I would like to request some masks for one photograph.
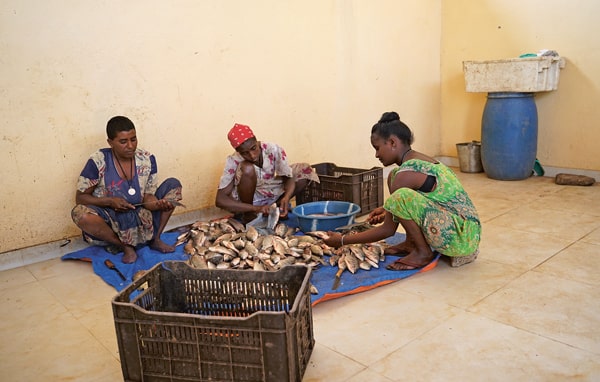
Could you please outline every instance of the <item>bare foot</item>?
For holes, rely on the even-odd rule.
[[[137,259],[137,253],[136,253],[134,248],[127,245],[123,247],[123,251],[124,253],[122,259],[123,263],[128,263],[126,264],[134,263]]]
[[[385,247],[384,254],[386,255],[403,256],[408,255],[411,251],[415,250],[414,244],[413,246],[412,243],[407,243],[406,241],[396,245],[390,246],[386,248]]]
[[[434,259],[435,255],[431,250],[427,251],[422,251],[412,250],[408,255],[397,260],[393,263],[388,265],[385,269],[397,271],[408,270],[412,270],[424,267],[428,264]]]
[[[158,251],[162,253],[171,253],[175,251],[175,247],[167,244],[160,239],[161,238],[156,238],[150,243],[150,247],[153,249]]]

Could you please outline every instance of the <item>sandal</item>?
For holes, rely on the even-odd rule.
[[[402,271],[415,270],[424,267],[430,263],[432,261],[430,261],[425,264],[418,264],[411,261],[405,258],[399,258],[399,259],[392,263],[387,265],[386,268],[387,270],[396,271]],[[397,264],[403,265],[408,267],[412,267],[413,268],[403,269],[396,269],[394,266]]]

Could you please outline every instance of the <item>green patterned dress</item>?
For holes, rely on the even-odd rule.
[[[481,234],[481,224],[476,210],[471,200],[454,173],[448,167],[441,163],[433,163],[416,159],[407,161],[392,171],[392,179],[400,172],[407,171],[412,171],[435,176],[437,180],[437,185],[435,189],[428,193],[407,188],[401,188],[392,193],[390,197],[385,201],[384,208],[397,218],[414,221],[421,229],[425,238],[432,249],[446,256],[465,256],[473,254],[478,248]]]

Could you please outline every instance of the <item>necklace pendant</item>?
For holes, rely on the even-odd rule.
[[[132,196],[136,194],[136,190],[132,187],[130,187],[128,191],[128,194]]]

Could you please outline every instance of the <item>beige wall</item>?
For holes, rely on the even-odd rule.
[[[188,211],[212,206],[225,156],[231,151],[224,136],[234,122],[248,123],[262,140],[276,141],[286,148],[292,161],[320,162],[331,161],[344,166],[366,168],[378,165],[369,142],[369,129],[383,111],[395,110],[415,129],[416,148],[435,154],[440,148],[440,57],[441,3],[436,0],[391,1],[387,0],[338,0],[286,1],[274,0],[174,1],[129,1],[5,0],[0,3],[0,130],[1,188],[0,253],[77,235],[78,231],[70,219],[77,176],[91,152],[106,145],[104,129],[107,120],[118,113],[131,117],[137,127],[140,146],[157,154],[160,177],[177,176],[184,185],[184,200]]]
[[[539,118],[538,157],[544,165],[564,168],[600,170],[600,156],[596,146],[600,138],[599,119],[600,52],[598,46],[600,3],[595,0],[564,1],[550,0],[452,0],[319,0],[129,1],[5,0],[0,3],[0,138],[1,186],[0,253],[78,235],[70,217],[77,175],[91,152],[105,144],[105,123],[112,115],[123,114],[132,118],[138,127],[139,145],[158,155],[160,177],[175,176],[182,180],[187,211],[212,206],[224,158],[230,151],[224,134],[235,121],[250,124],[261,139],[282,143],[293,161],[319,162],[330,161],[345,166],[367,168],[378,165],[368,140],[370,128],[383,111],[394,110],[415,130],[415,148],[434,155],[456,156],[455,143],[480,138],[480,122],[486,94],[465,93],[461,61],[506,58],[546,48],[556,50],[568,60],[557,91],[536,95]]]
[[[456,156],[455,144],[481,138],[481,118],[486,99],[486,93],[466,93],[462,69],[462,61],[512,58],[528,52],[536,52],[542,49],[553,49],[566,59],[566,66],[560,73],[558,90],[545,93],[538,93],[535,98],[538,111],[538,158],[543,165],[567,169],[600,170],[600,156],[597,151],[600,140],[600,69],[600,51],[599,46],[600,24],[597,20],[600,10],[600,2],[593,0],[564,1],[552,0],[488,0],[484,1],[454,0],[443,2],[442,12],[441,77],[441,154]]]

